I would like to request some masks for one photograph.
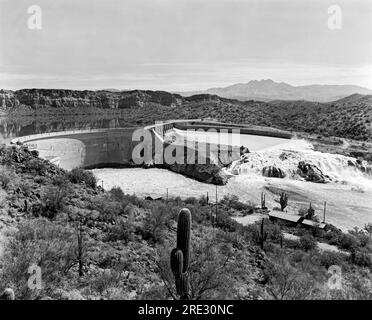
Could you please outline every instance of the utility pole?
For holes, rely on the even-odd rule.
[[[326,201],[324,201],[324,212],[323,219],[323,223],[325,223],[326,219],[325,221],[326,217]]]
[[[209,202],[209,195],[207,191],[207,195],[206,199],[207,205]]]
[[[168,188],[166,188],[166,200],[168,203]]]

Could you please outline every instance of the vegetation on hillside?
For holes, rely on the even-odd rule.
[[[90,92],[98,102],[93,102],[88,106],[78,106],[90,100],[84,100],[80,103],[64,104],[63,99],[59,97],[58,107],[50,105],[57,97],[44,98],[42,108],[34,110],[34,105],[28,112],[37,112],[37,116],[53,114],[53,120],[59,114],[63,115],[70,114],[92,114],[105,112],[109,115],[115,113],[112,121],[118,118],[126,119],[117,126],[151,124],[157,121],[162,121],[170,119],[185,119],[212,118],[222,121],[272,127],[281,129],[318,134],[324,136],[332,136],[353,139],[363,141],[372,141],[372,96],[365,96],[356,94],[330,103],[323,103],[304,101],[276,101],[268,102],[231,100],[211,95],[200,95],[184,98],[164,92],[149,92],[155,96],[151,99],[147,97],[148,92],[133,91],[129,100],[125,102],[125,107],[115,104],[107,109],[101,106],[101,98],[102,92]],[[8,112],[20,114],[19,110],[14,106],[9,108]],[[30,98],[27,103],[34,104],[37,103]],[[82,94],[80,91],[75,94]]]
[[[6,288],[12,288],[17,299],[178,299],[174,276],[170,263],[171,249],[181,247],[176,242],[178,214],[183,207],[191,211],[190,261],[187,270],[189,282],[189,299],[372,299],[372,245],[371,226],[366,226],[366,230],[355,229],[346,234],[333,227],[328,231],[297,229],[300,241],[283,239],[283,231],[290,231],[287,227],[266,220],[244,227],[230,217],[238,214],[245,215],[256,211],[254,205],[242,203],[235,197],[226,197],[218,203],[217,217],[212,216],[216,208],[204,198],[173,199],[152,201],[125,194],[118,187],[106,192],[96,184],[94,176],[89,172],[78,169],[67,172],[46,161],[39,159],[36,154],[21,146],[0,148],[0,235],[0,293]],[[30,266],[41,267],[41,288],[30,286]],[[339,252],[321,252],[315,242],[320,240],[335,244],[344,250]],[[334,275],[329,268],[336,265],[341,268],[341,286],[334,285]]]

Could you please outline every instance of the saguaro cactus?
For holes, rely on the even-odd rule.
[[[267,209],[266,204],[266,200],[265,195],[262,191],[261,196],[261,209]]]
[[[281,207],[281,211],[285,211],[284,210],[287,206],[288,202],[288,198],[287,194],[286,194],[283,192],[282,191],[279,201]]]
[[[175,248],[171,251],[170,258],[171,268],[175,278],[176,290],[181,299],[185,300],[189,299],[189,284],[188,273],[190,257],[190,247],[191,225],[191,214],[188,208],[183,208],[180,212],[178,217],[177,236],[177,248]]]
[[[312,220],[314,218],[315,214],[315,210],[312,207],[312,205],[311,202],[307,211],[306,218]]]
[[[267,239],[268,233],[264,231],[264,219],[262,219],[261,224],[259,239],[260,241],[260,246],[263,251],[264,248],[264,244]]]

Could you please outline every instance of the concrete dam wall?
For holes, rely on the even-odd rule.
[[[291,134],[281,131],[260,130],[256,128],[239,127],[229,124],[203,121],[199,119],[192,120],[173,120],[143,128],[139,127],[84,130],[47,133],[21,137],[12,140],[12,143],[20,142],[26,145],[32,150],[37,150],[42,158],[47,159],[64,169],[69,170],[78,167],[89,169],[103,167],[125,167],[142,165],[162,167],[191,177],[200,181],[224,185],[227,181],[227,177],[220,171],[223,167],[240,158],[242,150],[238,148],[234,151],[220,152],[220,147],[228,144],[217,142],[199,142],[193,147],[184,147],[184,153],[176,155],[177,159],[176,163],[152,162],[159,156],[164,158],[164,151],[157,155],[155,146],[168,146],[169,142],[164,141],[164,134],[170,130],[177,129],[200,129],[207,130],[212,128],[218,131],[228,129],[242,129],[246,134],[268,136],[278,140],[290,138]],[[139,129],[145,130],[152,144],[149,155],[145,150],[147,160],[143,163],[137,159],[133,159],[133,150],[141,141],[133,141],[133,132]],[[246,144],[254,144],[252,140]],[[195,162],[188,159],[198,159]],[[137,157],[144,157],[140,153]],[[250,145],[244,145],[249,149]]]
[[[125,167],[131,164],[133,147],[139,143],[132,140],[132,135],[135,130],[140,128],[119,128],[115,129],[100,129],[49,133],[27,136],[14,139],[12,143],[21,142],[28,146],[32,150],[37,150],[42,158],[48,159],[58,164],[63,168],[69,170],[78,167],[88,168],[107,167]]]

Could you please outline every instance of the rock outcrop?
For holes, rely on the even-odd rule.
[[[229,177],[221,171],[221,167],[216,164],[210,163],[208,164],[174,164],[169,166],[170,170],[190,177],[202,182],[214,184],[219,185],[225,185]]]
[[[285,177],[285,173],[282,169],[274,167],[275,166],[265,166],[262,171],[262,175],[268,177],[280,178],[284,178]]]
[[[325,183],[329,181],[329,177],[326,175],[324,175],[322,171],[316,166],[312,164],[304,162],[305,161],[300,161],[297,168],[297,173],[303,178],[307,181],[309,181],[317,183]]]
[[[226,165],[220,162],[217,154],[205,155],[199,155],[198,150],[194,150],[189,148],[185,148],[183,154],[181,152],[176,158],[175,163],[162,165],[164,167],[170,170],[184,175],[192,178],[199,181],[219,185],[225,185],[229,177],[222,169]]]
[[[178,106],[182,104],[184,100],[182,96],[163,91],[152,91],[148,90],[144,91],[139,90],[127,91],[121,91],[115,92],[103,90],[99,91],[92,91],[86,90],[82,91],[58,89],[23,89],[15,91],[5,90],[0,90],[0,109],[4,111],[10,111],[20,107],[31,110],[50,108],[88,108],[111,109],[120,109],[136,107],[143,107],[147,104],[155,104],[172,107]]]

